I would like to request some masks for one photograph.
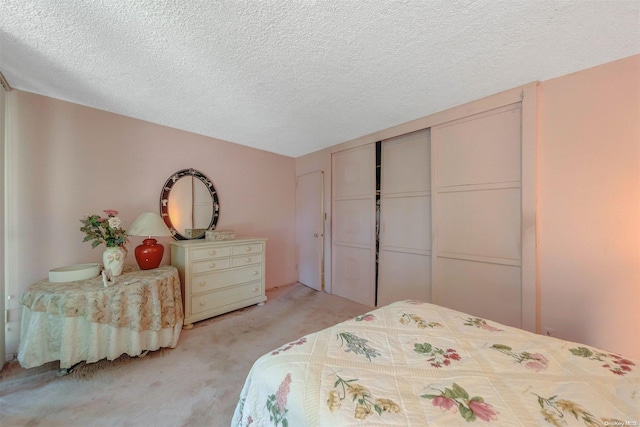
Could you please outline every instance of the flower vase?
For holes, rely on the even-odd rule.
[[[113,277],[118,276],[122,273],[126,255],[124,249],[119,246],[117,247],[107,247],[103,253],[103,264],[105,269],[109,269]]]

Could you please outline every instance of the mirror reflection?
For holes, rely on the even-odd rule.
[[[187,239],[204,238],[206,229],[214,229],[219,215],[219,206],[216,192],[211,180],[195,169],[185,169],[177,172],[168,179],[162,190],[160,207],[162,217],[176,239]]]

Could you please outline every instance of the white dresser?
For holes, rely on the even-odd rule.
[[[265,262],[266,238],[253,238],[242,237],[234,240],[222,241],[188,240],[171,242],[171,264],[179,270],[184,308],[184,329],[190,329],[195,322],[251,305],[266,302],[265,285]]]

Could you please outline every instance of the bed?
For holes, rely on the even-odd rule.
[[[281,346],[256,361],[246,379],[233,417],[232,426],[281,426],[285,427],[382,425],[389,426],[450,426],[488,423],[499,426],[563,425],[616,426],[640,425],[640,362],[589,346],[538,335],[428,303],[410,300],[390,304]]]

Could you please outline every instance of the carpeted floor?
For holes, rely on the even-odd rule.
[[[339,297],[315,291],[300,284],[295,284],[267,290],[268,302],[263,307],[253,306],[197,323],[193,329],[182,331],[178,345],[175,349],[162,349],[140,358],[124,356],[112,362],[104,360],[93,364],[80,364],[69,376],[57,377],[58,367],[57,362],[26,370],[15,361],[6,364],[0,375],[0,425],[4,427],[17,426],[63,426],[67,427],[130,426],[229,426],[245,378],[255,360],[269,351],[309,333],[322,329],[367,311],[367,307]]]

